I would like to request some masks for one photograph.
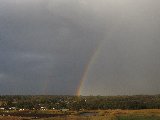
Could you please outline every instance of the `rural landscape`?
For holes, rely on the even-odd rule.
[[[160,95],[154,95],[150,96],[146,95],[139,95],[135,96],[82,96],[0,96],[0,120],[31,120],[35,119],[40,120],[160,120]]]
[[[0,0],[0,120],[160,120],[160,0]]]

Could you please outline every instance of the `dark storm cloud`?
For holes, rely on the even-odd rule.
[[[46,1],[42,0],[37,0],[33,1],[29,0],[18,0],[14,1],[1,1],[0,8],[0,54],[1,58],[0,63],[0,82],[1,94],[75,94],[80,79],[85,65],[95,46],[96,47],[99,40],[103,39],[104,29],[103,24],[98,22],[102,21],[96,15],[92,9],[89,9],[78,1],[68,0],[67,2],[63,1],[49,0]]]
[[[116,1],[112,0],[112,8],[114,14],[113,18],[117,17],[117,19],[113,19],[113,26],[111,31],[106,37],[103,43],[100,47],[99,52],[95,61],[91,66],[87,77],[83,87],[80,92],[87,95],[92,94],[114,95],[135,94],[159,94],[160,90],[159,82],[160,78],[160,51],[159,47],[160,45],[159,34],[160,30],[160,26],[159,22],[160,18],[159,6],[158,6],[160,2],[158,1],[143,0],[139,1],[138,0],[134,1],[132,0]]]
[[[159,49],[160,44],[159,39],[160,38],[159,34],[160,28],[159,23],[160,19],[159,6],[159,1],[143,0],[140,1],[136,0],[70,0],[17,0],[13,1],[9,0],[1,0],[0,3],[0,94],[75,94],[76,90],[79,85],[80,80],[89,61],[95,49],[101,44],[97,58],[94,63],[90,68],[88,72],[88,78],[84,83],[82,94],[101,94],[105,95],[114,94],[154,94],[160,92],[159,87],[160,58]]]

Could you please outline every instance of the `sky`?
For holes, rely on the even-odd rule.
[[[127,95],[150,94],[160,94],[160,19],[160,9],[159,7],[160,1],[156,0],[13,0],[1,0],[0,3],[0,95],[7,95],[59,95]]]

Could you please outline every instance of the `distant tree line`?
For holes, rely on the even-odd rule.
[[[160,95],[154,95],[150,96],[146,95],[139,95],[135,96],[0,96],[0,107],[4,107],[5,109],[9,109],[10,107],[14,107],[18,109],[22,108],[27,109],[41,109],[39,108],[44,107],[47,109],[61,109],[80,110],[88,110],[107,109],[160,109]]]

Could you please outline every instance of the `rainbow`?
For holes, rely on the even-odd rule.
[[[76,96],[80,96],[82,91],[82,87],[83,87],[85,81],[86,81],[91,68],[96,61],[98,56],[99,56],[99,54],[101,51],[102,47],[105,42],[105,40],[101,40],[98,44],[96,48],[94,49],[93,50],[92,54],[91,54],[87,63],[84,68],[84,73],[83,71],[82,76],[79,83],[75,93]],[[44,84],[43,82],[43,86],[44,86],[42,91],[44,95],[47,93],[47,89],[49,82],[49,80],[46,80]]]
[[[87,65],[84,67],[84,71],[80,80],[79,86],[78,86],[76,91],[76,95],[79,96],[81,95],[82,87],[84,83],[85,80],[86,82],[88,75],[88,74],[90,70],[91,66],[93,66],[93,65],[97,59],[98,56],[101,51],[102,47],[105,43],[107,40],[105,39],[104,39],[100,40],[100,41],[95,49],[94,49],[90,58],[88,61]],[[117,28],[117,24],[116,24],[113,26],[114,25],[110,26],[110,30],[106,33],[110,36],[107,36],[107,37],[109,40],[111,36],[112,37],[113,30],[116,26]],[[118,20],[117,22],[119,23]]]
[[[90,67],[94,64],[96,59],[97,59],[99,53],[102,45],[103,42],[104,44],[103,40],[102,42],[98,43],[97,47],[94,49],[90,57],[89,58],[89,59],[85,67],[84,68],[84,73],[83,71],[82,76],[78,85],[76,92],[76,96],[80,96],[81,92],[81,89],[85,80],[87,79],[89,71],[90,71]],[[43,90],[43,93],[41,93],[45,95],[47,91],[48,83],[49,85],[49,80],[46,80],[44,84],[42,85],[44,86],[42,92]]]
[[[85,80],[87,80],[88,74],[90,70],[90,68],[95,62],[97,58],[99,53],[100,53],[102,45],[103,45],[104,41],[101,42],[97,45],[96,49],[94,49],[89,60],[88,61],[87,65],[85,66],[84,71],[80,80],[79,86],[77,88],[76,95],[79,96],[81,95],[81,89]]]

